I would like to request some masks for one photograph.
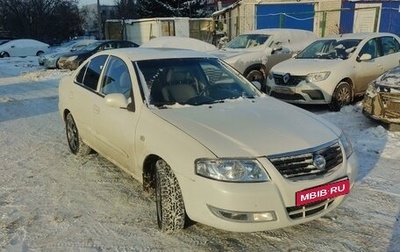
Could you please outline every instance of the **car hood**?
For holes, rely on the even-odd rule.
[[[392,88],[398,90],[400,90],[400,66],[399,66],[390,70],[381,76],[375,81],[375,85],[379,86],[377,87]]]
[[[219,104],[199,106],[184,106],[177,108],[153,110],[156,114],[194,138],[218,157],[257,157],[290,152],[309,148],[321,145],[338,138],[340,130],[317,116],[292,105],[277,100],[271,97],[265,97],[254,99],[240,99]]]
[[[344,64],[344,60],[340,59],[301,59],[291,58],[276,65],[271,69],[275,73],[289,73],[293,75],[305,75],[309,73],[317,72],[322,71],[332,71],[336,66]]]
[[[83,55],[87,55],[92,53],[91,51],[85,50],[80,50],[78,51],[72,52],[64,54],[62,55],[65,57],[78,56]]]

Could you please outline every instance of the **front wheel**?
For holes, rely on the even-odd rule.
[[[246,79],[247,79],[252,82],[254,81],[258,81],[261,85],[261,91],[265,92],[266,91],[265,78],[266,80],[263,70],[252,70],[246,75]]]
[[[184,228],[185,224],[185,212],[183,198],[177,179],[169,166],[164,160],[161,159],[156,162],[156,199],[157,221],[159,229],[163,232],[170,233]]]
[[[332,96],[332,99],[330,105],[329,103],[329,108],[333,111],[340,111],[341,108],[346,105],[350,103],[352,99],[352,93],[351,86],[346,82],[342,82],[337,85],[337,86]]]
[[[71,113],[68,113],[66,117],[66,135],[68,143],[70,149],[73,154],[81,156],[89,154],[91,152],[91,148],[85,144],[82,140],[80,136],[76,125],[72,115]]]

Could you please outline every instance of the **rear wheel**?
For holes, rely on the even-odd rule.
[[[331,102],[328,107],[333,111],[340,111],[341,108],[346,105],[350,103],[352,99],[352,92],[350,84],[346,82],[340,82],[337,86],[333,94]]]
[[[41,55],[45,53],[42,51],[38,51],[36,54],[36,56],[40,56]]]
[[[89,154],[91,150],[91,148],[85,144],[82,140],[80,136],[77,128],[75,122],[71,113],[68,113],[66,117],[66,135],[69,147],[72,153],[76,155],[80,155],[80,156]]]
[[[163,232],[170,233],[184,228],[185,224],[185,212],[183,198],[177,179],[169,166],[164,160],[161,159],[156,162],[156,199],[157,221],[159,229]]]
[[[9,53],[5,52],[1,52],[0,55],[2,57],[10,57]]]

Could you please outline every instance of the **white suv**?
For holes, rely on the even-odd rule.
[[[271,67],[280,62],[289,59],[295,53],[300,51],[317,38],[313,32],[299,29],[290,29],[279,28],[275,29],[261,29],[241,34],[233,39],[221,49],[213,54],[219,57],[232,66],[242,74],[250,81],[259,81],[262,86],[262,91],[265,91],[265,79]]]
[[[272,68],[267,79],[267,91],[270,95],[290,103],[305,104],[329,104],[331,110],[337,111],[343,106],[351,102],[355,96],[364,95],[369,83],[385,72],[399,64],[400,52],[400,38],[394,34],[388,33],[360,33],[356,34],[346,34],[323,38],[315,41],[293,58],[278,64]]]

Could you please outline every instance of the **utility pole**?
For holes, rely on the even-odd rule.
[[[100,0],[97,0],[97,12],[98,16],[97,14],[98,24],[98,35],[99,39],[103,39],[102,27],[103,29],[101,14],[101,9]]]

